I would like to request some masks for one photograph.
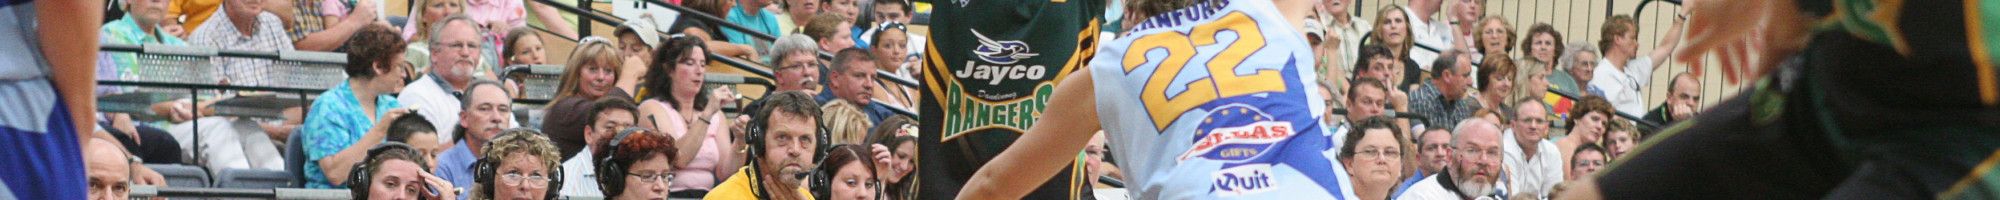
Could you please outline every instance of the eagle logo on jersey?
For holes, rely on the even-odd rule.
[[[1040,54],[1030,52],[1030,47],[1025,43],[1017,40],[1003,41],[996,41],[980,33],[976,30],[970,31],[976,36],[981,44],[974,52],[981,60],[996,64],[1013,64],[1020,61]]]

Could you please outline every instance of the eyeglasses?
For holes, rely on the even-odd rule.
[[[452,43],[448,42],[446,43],[440,43],[436,45],[442,49],[447,50],[454,49],[477,49],[481,46],[476,42],[460,42]]]
[[[782,70],[804,69],[808,67],[813,67],[818,66],[816,62],[809,61],[805,62],[800,62],[788,63],[782,66],[777,70],[784,71]]]
[[[1402,152],[1394,148],[1366,148],[1364,149],[1357,149],[1355,156],[1363,158],[1373,158],[1394,159],[1402,157]]]
[[[533,188],[546,188],[551,179],[540,174],[530,175],[526,175],[519,173],[509,173],[502,176],[502,182],[507,185],[512,186],[522,186],[524,181],[528,181],[526,186]]]
[[[1456,151],[1452,154],[1471,156],[1482,156],[1501,157],[1502,152],[1498,147],[1486,148],[1469,147],[1461,146],[1456,146]]]
[[[652,183],[671,184],[670,180],[672,180],[676,175],[672,173],[645,173],[643,174],[631,174],[627,176],[638,178],[642,183]]]
[[[1517,123],[1540,124],[1545,124],[1550,122],[1549,120],[1537,117],[1524,117],[1517,119]]]

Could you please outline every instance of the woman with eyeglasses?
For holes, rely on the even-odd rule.
[[[648,129],[639,129],[639,131],[632,132],[608,148],[595,150],[593,154],[602,162],[598,164],[596,179],[606,199],[620,200],[663,199],[668,197],[668,189],[674,185],[671,180],[676,179],[675,167],[670,163],[679,156],[671,138],[665,137]]]
[[[654,58],[640,84],[643,100],[639,105],[639,126],[659,131],[665,135],[673,137],[672,142],[678,153],[671,162],[676,172],[686,176],[677,176],[672,180],[675,197],[701,197],[718,182],[717,177],[727,177],[742,165],[730,158],[743,158],[729,150],[735,137],[729,132],[730,122],[720,110],[725,104],[736,103],[733,92],[726,88],[704,89],[708,50],[702,39],[691,37],[673,37],[665,42],[662,47],[653,53]]]
[[[874,176],[877,169],[873,162],[869,162],[865,153],[870,151],[862,145],[840,144],[827,149],[828,154],[824,161],[818,166],[814,181],[812,181],[815,199],[828,200],[874,200],[878,195],[877,189],[882,185]]]
[[[547,137],[537,131],[525,128],[508,129],[495,138],[480,151],[486,156],[474,168],[482,181],[475,183],[474,191],[470,199],[475,200],[500,199],[528,199],[539,200],[547,198],[560,186],[560,181],[554,179],[561,177],[559,164],[560,160],[556,148]]]
[[[1357,124],[1354,130],[1361,130],[1347,135],[1338,154],[1339,162],[1346,166],[1347,174],[1352,177],[1354,193],[1362,199],[1388,199],[1391,191],[1403,178],[1403,165],[1406,151],[1411,148],[1405,144],[1402,135],[1390,118],[1377,116],[1365,119]]]

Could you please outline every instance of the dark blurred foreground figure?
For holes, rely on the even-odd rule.
[[[1853,0],[1735,1],[1690,1],[1690,43],[1678,57],[1684,61],[1715,53],[1724,60],[1721,73],[1732,82],[1744,77],[1759,77],[1749,88],[1693,119],[1669,126],[1622,160],[1581,183],[1570,185],[1560,198],[1599,199],[1809,199],[2000,199],[2000,176],[1991,170],[1999,168],[2000,126],[2000,73],[1994,71],[2000,34],[2000,1],[1877,1]]]

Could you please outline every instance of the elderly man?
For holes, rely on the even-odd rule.
[[[875,81],[877,66],[874,62],[874,57],[865,50],[854,48],[848,48],[839,51],[835,59],[835,64],[828,68],[834,74],[829,74],[827,78],[827,90],[823,90],[816,98],[817,102],[821,104],[826,104],[835,99],[846,101],[853,105],[865,105],[859,110],[868,115],[872,123],[880,123],[884,118],[896,115],[882,104],[872,101],[873,95],[877,85]]]
[[[198,46],[244,51],[277,51],[294,49],[291,37],[287,34],[284,24],[276,14],[265,11],[263,7],[267,0],[226,0],[222,6],[223,12],[214,12],[210,18],[227,19],[218,23],[205,23],[193,30],[188,39],[189,43]],[[277,76],[271,70],[274,61],[267,59],[233,58],[213,58],[213,63],[218,69],[214,70],[222,78],[232,85],[260,85],[267,84],[265,78]]]
[[[1497,182],[1500,172],[1500,159],[1502,152],[1501,130],[1499,126],[1481,119],[1475,118],[1460,123],[1453,132],[1452,145],[1456,152],[1451,166],[1442,173],[1428,177],[1414,185],[1395,199],[1500,199]]]
[[[458,115],[462,109],[459,97],[473,80],[481,42],[475,22],[463,15],[453,15],[443,19],[439,26],[433,26],[428,37],[429,63],[430,72],[407,85],[397,99],[405,105],[421,109],[415,110],[436,127],[451,127],[458,124]],[[445,129],[438,132],[440,138],[454,138],[457,130]],[[450,140],[439,140],[443,143],[450,144]],[[414,60],[410,62],[424,62]]]
[[[130,157],[117,143],[100,138],[92,138],[84,147],[84,156],[87,167],[87,172],[89,187],[89,198],[93,200],[119,200],[128,199],[131,172]]]
[[[1502,142],[1505,153],[1504,157],[1511,191],[1510,197],[1522,197],[1539,198],[1546,197],[1555,184],[1564,180],[1561,154],[1555,143],[1546,139],[1550,122],[1546,114],[1547,106],[1538,99],[1529,98],[1517,100],[1512,127],[1504,133],[1502,138],[1510,138],[1514,140]]]
[[[505,90],[499,82],[488,80],[479,80],[471,83],[466,87],[465,100],[461,106],[468,108],[456,114],[456,130],[463,133],[454,141],[458,143],[438,156],[436,174],[440,178],[450,181],[452,185],[467,186],[474,185],[472,163],[482,156],[476,149],[481,149],[490,140],[499,135],[502,130],[512,127],[510,91]]]
[[[748,159],[751,164],[735,173],[719,184],[705,196],[705,199],[720,199],[724,200],[745,199],[812,199],[799,175],[809,171],[819,137],[814,133],[819,132],[818,119],[821,114],[819,107],[810,96],[802,92],[794,91],[782,91],[766,97],[768,105],[753,111],[751,115],[759,116],[764,123],[749,126],[761,126],[762,133],[753,133],[753,140],[761,141],[748,147],[753,153]]]
[[[1698,104],[1701,98],[1700,84],[1692,74],[1685,73],[1675,75],[1670,84],[1669,95],[1664,103],[1648,112],[1642,118],[1643,121],[1647,121],[1657,125],[1666,125],[1675,122],[1692,118],[1700,109]]]
[[[1472,113],[1482,108],[1473,98],[1468,91],[1473,71],[1470,58],[1466,52],[1453,50],[1442,52],[1434,64],[1441,66],[1438,70],[1432,71],[1433,82],[1425,83],[1409,94],[1410,100],[1410,110],[1427,118],[1426,126],[1434,128],[1448,128],[1447,125],[1458,124],[1459,121],[1470,117]]]

